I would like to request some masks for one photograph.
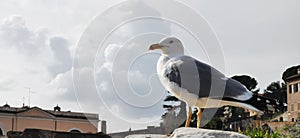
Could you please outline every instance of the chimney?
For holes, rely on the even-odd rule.
[[[61,108],[57,105],[58,106],[54,107],[54,111],[56,111],[60,112],[61,110]]]
[[[101,132],[105,134],[106,134],[106,121],[102,120],[104,121],[101,121]]]

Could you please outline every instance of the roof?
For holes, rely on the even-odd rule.
[[[287,82],[290,82],[296,80],[300,80],[300,74],[295,74],[297,75],[293,75],[287,78],[286,79]]]
[[[12,107],[5,105],[4,106],[0,106],[0,113],[18,114],[34,110],[38,109],[39,110],[48,114],[52,115],[54,117],[66,118],[79,119],[84,119],[99,120],[98,115],[99,114],[89,113],[75,112],[67,111],[63,111],[45,110],[38,107],[30,107],[26,106],[22,107]]]

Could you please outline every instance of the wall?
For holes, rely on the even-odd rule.
[[[89,122],[89,120],[85,119],[80,119],[61,117],[55,117],[52,115],[42,110],[38,109],[32,109],[32,110],[19,113],[20,114],[10,113],[0,113],[0,126],[2,130],[4,130],[5,136],[8,131],[23,131],[27,128],[35,128],[39,129],[57,131],[61,131],[68,132],[73,129],[78,130],[83,133],[97,133],[98,131],[98,120],[93,120],[93,122]]]
[[[71,130],[69,129],[78,128],[81,132],[88,133],[97,133],[98,129],[97,131],[97,124],[94,124],[94,125],[90,122],[87,121],[89,120],[83,120],[85,121],[81,120],[58,120],[57,123],[57,131],[65,131],[67,132]]]
[[[11,131],[12,126],[11,128],[12,124],[11,125],[12,121],[12,117],[10,116],[5,115],[0,113],[0,126],[2,130],[3,131],[4,131],[5,136],[6,134],[10,129]],[[2,138],[1,136],[0,138]]]
[[[58,132],[46,130],[34,129],[25,129],[25,131],[23,132],[11,132],[13,131],[8,132],[8,138],[111,138],[110,136],[103,134],[98,133],[98,134],[80,133],[76,133],[62,132]]]
[[[55,120],[53,119],[42,118],[26,117],[18,117],[16,118],[12,116],[0,116],[1,124],[3,125],[1,125],[6,132],[9,131],[13,130],[14,131],[22,131],[26,128],[37,128],[47,130],[55,130]],[[77,128],[83,132],[86,133],[97,133],[97,126],[95,122],[94,121],[94,125],[89,122],[90,121],[84,120],[71,120],[65,119],[63,120],[57,120],[57,124],[56,129],[58,131],[68,131],[73,128]],[[13,125],[11,124],[14,123]],[[14,127],[13,129],[11,128]]]
[[[297,91],[299,92],[289,93],[290,89],[289,85],[294,85],[292,84],[300,83],[300,79],[296,80],[295,80],[288,82],[287,83],[287,94],[288,110],[288,121],[292,121],[292,119],[296,120],[298,117],[298,113],[299,115],[300,110],[298,110],[298,105],[300,102],[300,90]],[[292,110],[292,105],[294,106],[294,110]]]
[[[287,125],[292,125],[295,123],[293,122],[267,122],[267,123],[269,126],[273,131],[282,129],[284,127]]]
[[[129,135],[138,134],[164,134],[164,129],[160,127],[152,127],[154,128],[150,128],[139,130],[128,131],[122,132],[108,134],[113,138],[123,138]]]

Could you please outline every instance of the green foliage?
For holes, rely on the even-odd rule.
[[[221,130],[222,130],[223,124],[222,120],[218,117],[213,117],[210,121],[210,122],[205,125],[204,128],[208,129]]]
[[[164,100],[165,104],[164,102],[163,108],[167,110],[166,111],[167,111],[173,108],[174,108],[174,106],[176,102],[180,102],[180,100],[174,96],[172,94],[171,96],[169,92],[168,91],[169,95],[168,94]],[[167,113],[168,112],[166,112],[161,116],[165,116]]]
[[[246,131],[243,132],[243,134],[252,138],[284,138],[286,137],[282,134],[281,134],[277,131],[271,133],[267,130],[260,128],[247,128]]]
[[[278,81],[277,82],[273,82],[267,86],[267,87],[264,93],[264,96],[269,98],[276,99],[277,99],[280,104],[276,107],[280,110],[279,113],[282,113],[286,111],[287,109],[287,107],[282,103],[287,103],[287,99],[286,84],[284,83],[282,83]],[[268,92],[269,91],[271,92]]]
[[[282,83],[278,81],[277,82],[273,82],[267,86],[266,90],[273,92],[271,93],[270,93],[266,91],[265,90],[264,96],[267,97],[275,99],[278,99],[280,102],[285,103],[287,102],[286,95],[287,97],[286,93],[287,95],[286,88],[286,84],[284,83]]]
[[[169,95],[163,100],[166,101],[179,101],[179,99],[174,96],[170,95]]]
[[[241,120],[241,118],[244,118],[248,116],[248,114],[244,109],[244,108],[237,107],[231,106],[227,106],[226,109],[227,109],[225,114],[224,112],[225,121],[224,126],[226,128],[228,128],[229,123],[233,121]],[[256,93],[260,90],[257,88],[257,84],[258,84],[255,78],[253,78],[247,75],[239,75],[241,76],[236,76],[230,77],[233,79],[239,82],[245,86],[248,90],[253,92]],[[223,107],[223,108],[225,112],[225,107]]]
[[[300,121],[298,121],[293,124],[294,125],[289,125],[285,126],[284,130],[288,131],[289,136],[292,138],[299,138],[300,136]],[[298,120],[300,119],[299,117]]]
[[[160,117],[164,118],[169,112],[169,110],[174,108],[175,107],[175,103],[177,102],[181,102],[179,99],[174,96],[169,93],[171,92],[168,92],[169,96],[168,94],[164,100],[165,103],[163,104],[163,108],[167,111]]]
[[[247,116],[247,114],[244,109],[244,108],[230,106],[229,107],[232,113],[231,118],[233,120],[237,120],[239,118],[243,118]]]
[[[251,77],[247,75],[239,75],[241,76],[236,76],[230,77],[233,79],[243,84],[248,90],[256,93],[260,91],[257,89],[256,88],[257,84],[258,84],[256,79]]]
[[[169,105],[163,105],[163,108],[167,109],[171,109],[175,106]]]

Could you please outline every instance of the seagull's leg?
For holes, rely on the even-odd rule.
[[[203,108],[199,108],[197,114],[197,128],[200,128],[201,118],[202,116]]]
[[[187,109],[188,110],[187,113],[188,111],[186,122],[185,127],[189,127],[190,125],[190,123],[192,115],[192,109],[189,105]]]

